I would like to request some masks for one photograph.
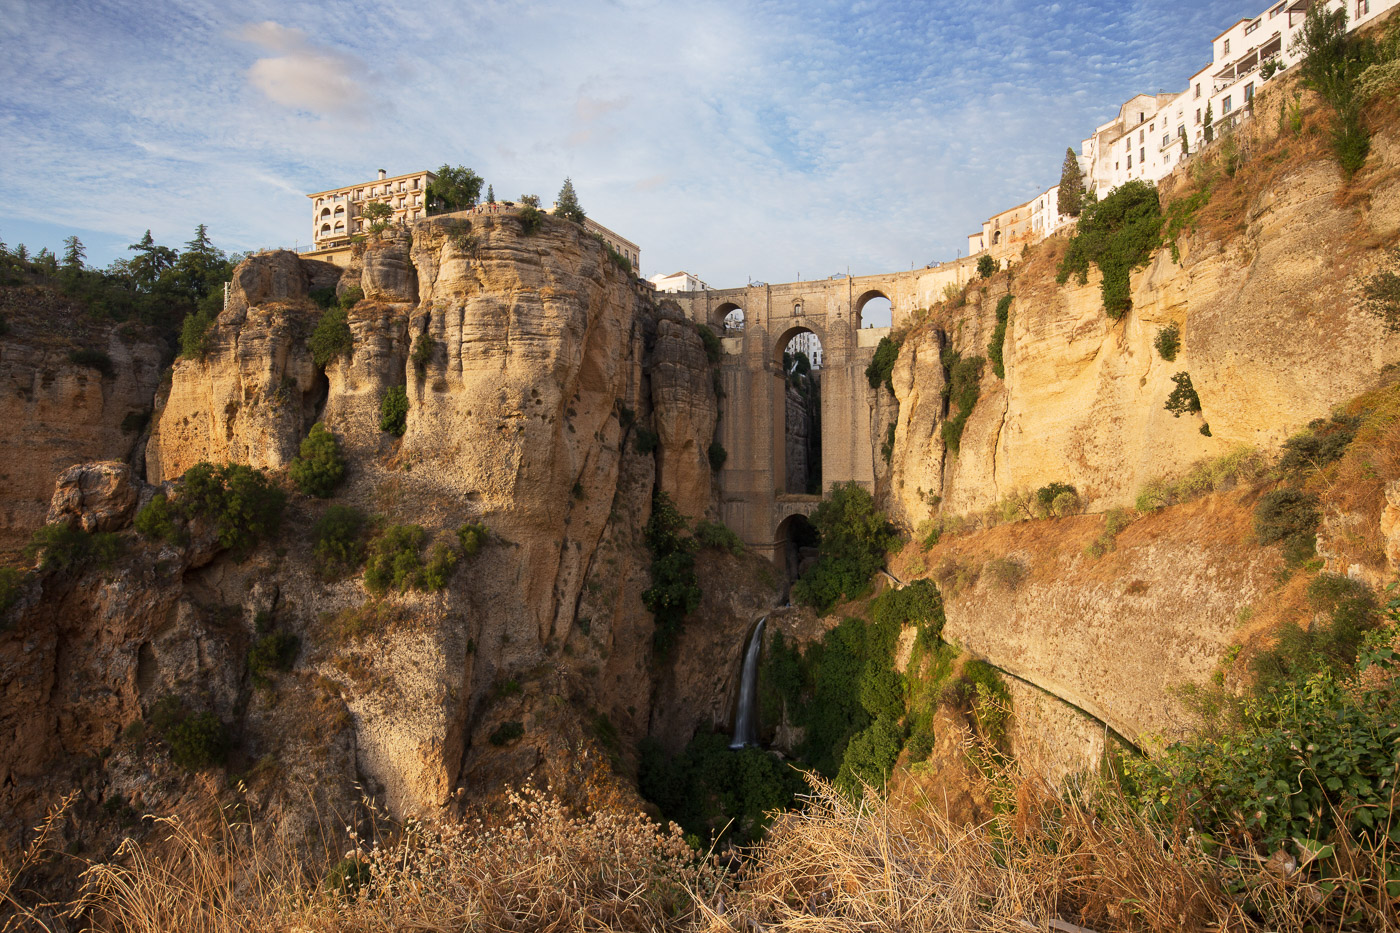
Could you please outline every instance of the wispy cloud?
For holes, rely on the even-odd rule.
[[[371,176],[378,166],[401,172],[448,162],[473,166],[504,196],[534,192],[548,201],[569,174],[591,215],[641,244],[644,273],[688,268],[715,284],[892,269],[953,256],[985,215],[1030,197],[1056,180],[1063,155],[1135,92],[1177,88],[1209,57],[1209,38],[1253,8],[1203,0],[1164,2],[945,0],[939,3],[764,0],[618,0],[603,4],[508,0],[340,0],[314,5],[186,0],[158,8],[133,0],[10,0],[1,19],[0,132],[6,140],[7,171],[0,175],[0,234],[11,243],[44,223],[135,237],[148,227],[165,242],[181,243],[199,221],[230,249],[289,244],[310,236],[307,193]]]

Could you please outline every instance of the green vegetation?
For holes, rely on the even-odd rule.
[[[523,235],[533,236],[540,230],[544,222],[544,213],[537,208],[539,206],[525,203],[520,210],[519,215]]]
[[[1400,262],[1400,249],[1392,249],[1388,257],[1388,267],[1366,278],[1361,285],[1366,309],[1381,319],[1390,333],[1400,332],[1400,274],[1396,273],[1395,268]]]
[[[1210,492],[1227,491],[1241,483],[1255,480],[1266,472],[1269,464],[1260,453],[1252,448],[1241,445],[1222,456],[1197,462],[1184,476],[1175,480],[1160,478],[1150,481],[1139,490],[1135,500],[1135,510],[1145,513],[1192,500]]]
[[[633,444],[637,453],[645,455],[651,453],[659,446],[660,438],[656,432],[646,427],[638,427],[634,435]]]
[[[297,636],[284,632],[272,632],[259,638],[250,649],[248,659],[248,669],[252,682],[258,686],[267,686],[270,682],[269,675],[273,672],[285,672],[291,670],[300,647],[300,641]]]
[[[1181,233],[1191,227],[1198,211],[1208,203],[1212,194],[1210,182],[1206,182],[1199,190],[1188,196],[1174,201],[1168,206],[1162,238],[1168,245],[1174,263],[1180,263],[1180,252],[1178,240]],[[1227,172],[1233,174],[1234,161],[1227,161]]]
[[[90,564],[107,567],[115,561],[121,550],[121,542],[117,535],[109,533],[88,533],[65,522],[58,522],[38,528],[24,550],[24,556],[29,559],[40,556],[39,570],[76,571]]]
[[[322,884],[329,891],[347,900],[352,900],[357,897],[362,889],[368,887],[372,881],[372,871],[368,861],[357,856],[343,859],[329,870]]]
[[[181,327],[179,341],[181,349],[180,356],[185,359],[202,360],[208,352],[209,346],[208,330],[216,321],[216,314],[210,311],[200,310],[185,317]]]
[[[1363,122],[1361,111],[1364,99],[1358,92],[1358,80],[1374,59],[1375,51],[1371,43],[1348,32],[1346,5],[1333,9],[1328,5],[1316,5],[1310,9],[1290,51],[1303,57],[1297,65],[1301,86],[1319,94],[1332,112],[1333,123],[1330,133],[1333,152],[1348,180],[1364,164],[1370,148],[1370,134]]]
[[[976,267],[979,277],[985,280],[990,278],[995,275],[1000,265],[990,255],[984,253],[979,259]]]
[[[722,347],[720,339],[711,328],[704,324],[696,326],[707,357],[711,364],[717,364],[722,356]]]
[[[1320,520],[1317,495],[1286,487],[1266,493],[1256,505],[1254,516],[1255,537],[1261,545],[1282,544],[1285,559],[1289,567],[1297,566],[1315,555],[1316,526]]]
[[[426,561],[421,552],[428,540],[427,531],[418,525],[389,525],[370,545],[364,573],[365,586],[373,594],[382,595],[392,589],[402,593],[412,588],[433,592],[444,588],[456,566],[465,553],[464,542],[473,542],[478,549],[484,526],[463,526],[455,535],[441,537],[429,548]]]
[[[488,737],[490,744],[499,747],[508,745],[516,741],[524,735],[524,727],[520,721],[508,721],[499,725]]]
[[[1058,210],[1062,214],[1078,218],[1083,209],[1085,192],[1083,176],[1076,153],[1072,147],[1068,147],[1062,169],[1058,195]]]
[[[418,335],[414,340],[409,358],[420,380],[424,376],[428,363],[432,360],[437,343],[435,339],[425,332]]]
[[[585,213],[578,199],[570,178],[566,177],[556,199],[554,214],[583,226],[585,219]]]
[[[653,645],[658,656],[666,657],[679,634],[686,616],[699,607],[702,595],[694,569],[694,555],[696,540],[684,534],[686,527],[685,517],[677,510],[666,493],[658,491],[653,498],[652,514],[645,529],[645,539],[652,558],[650,569],[651,585],[642,595],[642,601],[653,615],[655,627]]]
[[[279,529],[286,495],[269,482],[263,472],[240,464],[213,465],[202,462],[190,468],[181,479],[176,505],[187,519],[204,518],[216,526],[220,545],[245,554],[262,540],[275,536]]]
[[[1316,419],[1308,424],[1307,430],[1285,440],[1278,468],[1282,474],[1298,479],[1315,472],[1340,459],[1354,439],[1362,421],[1360,416],[1335,415],[1328,419]]]
[[[194,770],[221,765],[226,761],[231,743],[227,727],[213,712],[207,711],[192,715],[179,699],[166,694],[153,705],[149,717],[151,726],[167,745],[173,762],[187,769]]]
[[[364,535],[368,524],[365,514],[354,507],[342,505],[331,505],[315,523],[312,530],[313,551],[318,571],[324,578],[332,578],[358,569],[365,559]]]
[[[886,464],[891,463],[896,440],[896,435],[897,427],[896,423],[892,422],[886,426],[885,436],[881,444],[881,454],[882,458]]]
[[[958,453],[962,433],[980,394],[980,381],[984,360],[981,356],[963,359],[960,353],[950,346],[943,351],[941,361],[946,373],[947,381],[944,389],[945,401],[949,403],[949,415],[942,426],[942,435],[946,448],[954,454]]]
[[[353,349],[353,338],[348,322],[347,310],[343,307],[332,307],[322,314],[309,340],[309,345],[315,365],[323,368],[334,359],[349,355]]]
[[[0,566],[0,614],[11,607],[17,600],[24,584],[24,574],[16,568],[8,566]]]
[[[1179,372],[1170,377],[1176,386],[1166,400],[1164,408],[1178,418],[1183,414],[1199,414],[1201,410],[1201,404],[1197,393],[1187,372]]]
[[[82,348],[71,351],[68,355],[69,362],[96,370],[104,377],[112,377],[115,373],[112,360],[108,354],[101,350],[89,348]]]
[[[308,435],[301,443],[298,457],[294,458],[289,467],[290,478],[302,493],[319,498],[328,498],[345,478],[345,461],[335,435],[318,421],[312,427]]]
[[[902,347],[902,337],[893,339],[885,335],[879,342],[871,361],[864,372],[872,389],[883,383],[890,393],[894,392],[892,384],[892,370]]]
[[[1009,314],[1013,296],[1008,294],[999,299],[995,310],[996,318],[996,324],[987,348],[987,358],[991,361],[994,372],[998,378],[1005,379],[1004,362],[1004,346],[1009,323]]]
[[[183,533],[176,523],[177,513],[164,493],[156,493],[145,506],[138,510],[134,520],[134,525],[137,531],[147,538],[174,543],[181,539]]]
[[[1105,514],[1105,525],[1104,530],[1096,539],[1085,546],[1084,552],[1086,556],[1096,559],[1116,549],[1116,539],[1119,533],[1131,523],[1132,519],[1128,511],[1120,508],[1111,510]]]
[[[712,470],[717,472],[723,468],[728,456],[727,451],[721,443],[717,440],[713,440],[708,447],[707,452],[707,459]]]
[[[812,514],[812,523],[820,535],[818,560],[792,587],[793,598],[824,613],[841,598],[852,599],[865,593],[871,578],[883,565],[886,552],[899,543],[899,534],[883,513],[877,510],[870,493],[855,482],[836,484]]]
[[[745,547],[738,535],[722,522],[713,522],[706,520],[702,520],[696,524],[694,535],[695,539],[701,548],[728,552],[736,557],[744,553]]]
[[[462,552],[462,556],[468,558],[474,557],[488,538],[489,531],[485,523],[465,523],[458,528],[456,533],[459,546]]]
[[[1156,188],[1136,179],[1121,185],[1103,200],[1086,205],[1077,224],[1076,233],[1058,269],[1057,282],[1063,284],[1074,274],[1081,285],[1087,284],[1089,263],[1097,265],[1103,276],[1101,289],[1104,312],[1116,321],[1130,309],[1129,276],[1133,270],[1146,264],[1159,242],[1162,217]]]
[[[360,209],[360,215],[367,223],[367,230],[370,235],[377,235],[382,233],[389,227],[392,220],[393,210],[388,203],[377,200],[371,200]]]
[[[1042,519],[1054,517],[1063,517],[1078,511],[1079,500],[1075,486],[1059,482],[1053,482],[1036,490],[1031,501],[1031,507],[1035,518]]]
[[[406,387],[398,385],[388,387],[381,400],[379,430],[402,437],[406,430],[406,422],[409,406]]]
[[[1154,346],[1160,356],[1164,361],[1171,362],[1175,361],[1180,347],[1180,327],[1175,321],[1168,325],[1157,330],[1154,340]]]
[[[444,163],[434,173],[436,177],[427,186],[425,192],[426,206],[428,215],[466,210],[474,206],[480,196],[483,179],[472,170],[460,165],[454,167]]]

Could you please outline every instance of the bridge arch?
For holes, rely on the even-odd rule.
[[[772,360],[780,369],[782,366],[784,353],[788,348],[793,339],[803,333],[812,333],[824,350],[827,346],[827,336],[821,327],[813,324],[804,323],[793,325],[781,332],[774,343]]]
[[[727,301],[718,305],[711,314],[709,323],[712,328],[723,329],[725,323],[733,312],[739,312],[738,320],[743,321],[746,314],[745,309],[735,302]]]
[[[815,559],[820,535],[804,511],[797,511],[787,515],[778,525],[774,534],[774,552],[781,560],[789,581],[795,581],[806,568],[806,564]]]
[[[862,293],[856,300],[854,304],[855,319],[857,328],[868,326],[885,327],[892,323],[893,311],[893,300],[881,289],[872,288]]]

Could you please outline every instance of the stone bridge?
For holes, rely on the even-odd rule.
[[[810,515],[821,497],[787,489],[786,379],[781,358],[791,339],[804,332],[814,333],[822,348],[820,375],[821,477],[823,492],[836,483],[855,481],[873,492],[882,425],[874,425],[876,396],[864,374],[878,344],[892,327],[862,327],[862,312],[870,301],[883,296],[891,303],[893,328],[899,328],[915,311],[943,301],[947,287],[962,287],[975,273],[975,258],[898,273],[668,294],[694,322],[709,325],[722,339],[722,414],[715,435],[729,453],[719,478],[722,519],[753,549],[782,565],[794,515]],[[725,327],[725,320],[743,318],[741,327]]]

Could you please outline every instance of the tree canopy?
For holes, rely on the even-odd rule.
[[[1072,147],[1067,147],[1059,185],[1058,202],[1059,213],[1077,218],[1082,211],[1085,191],[1082,174],[1078,159]]]
[[[471,169],[460,165],[455,167],[444,164],[435,172],[436,178],[426,187],[426,203],[428,215],[464,210],[474,207],[480,196],[484,180]]]
[[[578,200],[571,178],[566,177],[557,197],[554,213],[559,216],[583,225],[586,214]]]

